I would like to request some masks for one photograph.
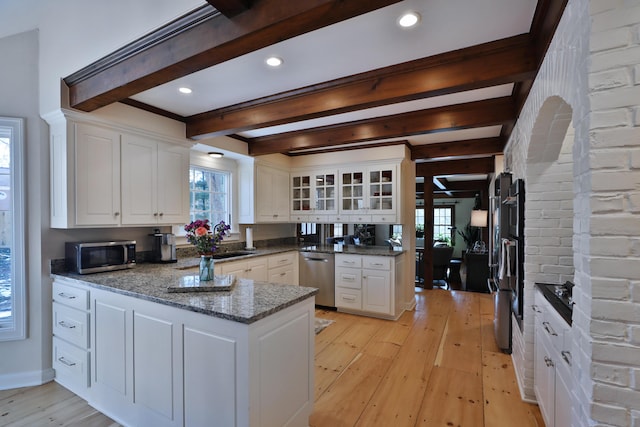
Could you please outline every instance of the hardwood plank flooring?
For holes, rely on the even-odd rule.
[[[336,321],[316,336],[315,381],[315,405],[309,424],[314,427],[430,426],[497,427],[513,425],[535,427],[544,427],[538,407],[521,401],[510,356],[500,352],[493,338],[493,301],[490,295],[455,291],[417,289],[416,296],[417,305],[414,311],[406,312],[395,322],[357,316],[317,309],[316,316]],[[119,425],[58,384],[53,382],[41,386],[0,391],[0,426],[35,426],[114,427]]]

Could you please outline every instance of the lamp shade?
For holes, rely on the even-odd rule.
[[[488,210],[472,210],[471,213],[471,218],[470,225],[474,227],[487,227]]]

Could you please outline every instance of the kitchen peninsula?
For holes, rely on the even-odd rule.
[[[246,279],[237,279],[231,291],[211,292],[168,293],[167,288],[197,280],[197,268],[182,268],[178,265],[141,264],[132,270],[89,275],[53,274],[54,323],[53,360],[57,381],[88,401],[92,406],[125,425],[181,426],[186,425],[273,425],[306,426],[313,406],[314,307],[315,288],[264,283]]]

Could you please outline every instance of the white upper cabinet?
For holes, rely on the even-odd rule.
[[[332,220],[338,212],[338,186],[337,171],[308,171],[291,173],[291,219],[295,222],[326,222]]]
[[[188,149],[163,143],[146,137],[124,134],[122,138],[122,225],[133,225],[177,224],[189,222],[189,190],[188,183],[189,153]]]
[[[75,190],[76,224],[89,226],[96,225],[118,225],[120,221],[120,135],[115,131],[105,128],[83,124],[75,124],[75,162],[76,168]]]
[[[368,166],[356,165],[350,168],[340,170],[340,196],[339,206],[341,214],[348,215],[349,222],[386,223],[395,223],[397,219],[396,215],[397,211],[396,206],[398,202],[397,197],[398,177],[396,164],[377,164]]]
[[[169,225],[189,222],[189,147],[165,142],[134,130],[122,131],[105,124],[94,124],[60,115],[49,119],[50,126],[51,228],[67,228],[112,227],[135,225]]]
[[[265,164],[258,164],[250,161],[240,163],[238,168],[239,182],[239,223],[243,224],[262,223],[286,223],[290,221],[289,196],[289,171],[281,168]]]

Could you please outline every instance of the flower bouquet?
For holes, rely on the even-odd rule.
[[[214,280],[214,262],[212,257],[218,246],[231,227],[222,221],[213,226],[213,231],[208,219],[196,220],[184,226],[187,236],[187,240],[197,248],[198,252],[201,256],[200,265],[200,280],[205,281]]]

